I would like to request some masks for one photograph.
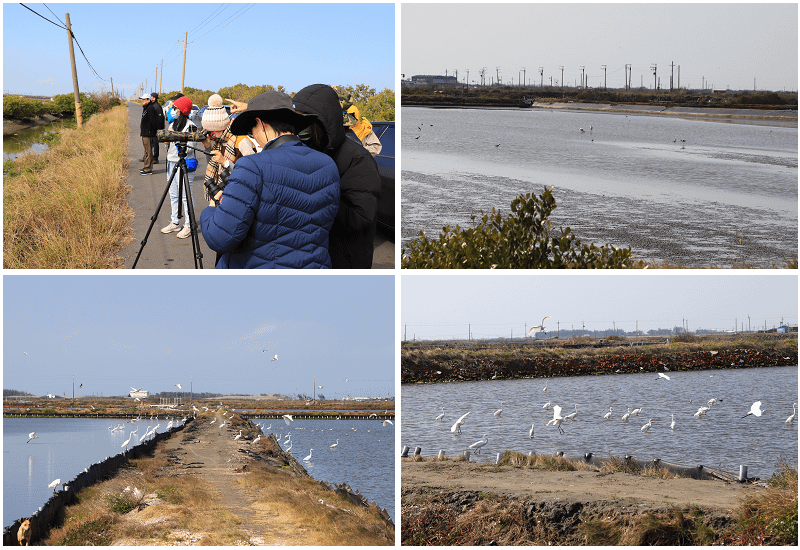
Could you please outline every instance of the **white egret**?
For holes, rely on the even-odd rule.
[[[642,408],[637,408],[632,411],[631,412],[631,416],[639,416],[637,415],[641,412]]]
[[[29,435],[29,438],[27,442],[25,443],[29,443],[32,439],[40,438],[39,437],[35,435],[35,432],[31,432]],[[788,420],[787,421],[788,423]]]
[[[241,428],[238,435],[234,437],[234,441],[236,441],[240,439],[242,435],[242,431]]]
[[[60,486],[61,482],[60,478],[51,482],[48,486],[50,488],[54,488],[54,492],[55,494],[55,489],[59,484]]]
[[[445,414],[444,409],[446,408],[443,406],[440,408],[442,409],[442,413],[441,414],[437,416],[435,420],[439,421],[443,421]]]
[[[451,428],[451,432],[456,432],[456,430],[459,434],[463,432],[461,432],[461,427],[465,421],[466,417],[471,412],[467,412],[461,417],[457,420]]]
[[[544,404],[542,408],[546,410],[549,410],[552,403],[553,402],[546,402],[548,403]]]
[[[501,407],[496,411],[492,414],[496,417],[500,417],[502,414],[503,409],[502,408],[504,402],[501,401]]]
[[[303,460],[307,462],[310,461],[314,449],[312,448],[311,447],[309,455],[303,459]]]
[[[175,386],[177,386],[179,390],[182,390],[181,384],[175,384]]]
[[[770,409],[761,410],[761,401],[756,401],[758,402],[754,402],[749,413],[741,418],[745,418],[750,415],[754,415],[758,417],[762,416],[763,413],[769,411]]]
[[[673,432],[674,430],[675,425],[674,414],[671,414],[672,420],[670,427],[670,428]]]
[[[283,415],[283,418],[286,424],[286,425],[290,425],[293,420],[293,419],[292,415]]]
[[[337,448],[339,443],[339,439],[337,439],[335,444],[333,444],[329,447],[332,448]]]
[[[610,408],[609,412],[605,414],[603,418],[609,421],[612,415],[613,407],[610,407]]]
[[[648,432],[652,425],[652,419],[650,419],[647,424],[646,424],[641,428],[641,432],[644,433]]]
[[[495,370],[493,377],[492,375],[491,379],[494,380],[497,378],[497,374]]]
[[[792,423],[794,420],[796,412],[796,409],[797,403],[794,403],[793,406],[793,414],[786,419],[785,423],[788,424]]]
[[[475,454],[480,454],[480,449],[488,443],[488,441],[489,435],[485,434],[484,435],[484,439],[476,442],[469,446],[469,450],[473,450],[477,453]]]
[[[216,417],[209,423],[212,424],[216,423],[217,419]]]
[[[547,320],[551,318],[551,316],[547,316],[543,318],[541,325],[531,327],[528,332],[528,336],[535,332],[545,332],[545,328],[546,328],[544,324]]]
[[[323,386],[321,385],[318,386],[319,389],[323,389]]]
[[[575,411],[566,416],[565,419],[568,419],[574,421],[574,419],[577,414],[577,405],[579,404],[575,404]]]
[[[529,434],[529,438],[533,438],[534,436],[534,431],[535,423],[532,423],[531,430],[530,428]]]
[[[252,442],[252,444],[256,444],[260,441],[261,437],[261,435],[259,434],[256,439]]]
[[[270,360],[275,361],[279,360],[278,359],[278,355],[277,354]]]
[[[713,398],[709,400],[708,403],[709,406],[713,406],[714,403],[720,402],[723,400],[721,399],[717,400],[716,398]]]
[[[148,426],[147,429],[143,435],[141,436],[139,440],[140,442],[146,438],[149,434],[149,433],[151,426]]]
[[[287,453],[291,451],[293,444],[293,440],[285,450]]]
[[[563,434],[564,432],[561,426],[564,419],[561,415],[562,408],[558,405],[554,405],[553,408],[554,414],[554,418],[547,423],[547,425],[554,424],[558,429],[560,434]]]
[[[623,415],[621,420],[626,423],[631,415],[631,411],[630,407],[627,407],[627,413]]]
[[[392,424],[393,425],[392,421],[387,419],[388,420],[384,420],[382,424],[384,427],[388,424]]]
[[[667,379],[665,380],[670,380],[670,377],[663,373],[658,373],[659,376],[658,377],[656,380],[658,380],[662,378]]]
[[[125,447],[127,450],[127,445],[130,443],[133,433],[132,431],[131,434],[128,439],[124,442],[122,443],[121,447]]]

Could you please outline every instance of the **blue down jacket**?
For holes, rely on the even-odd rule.
[[[205,208],[200,216],[204,239],[210,248],[221,253],[216,268],[331,268],[331,261],[328,250],[330,229],[338,209],[340,182],[336,165],[328,156],[307,147],[297,140],[238,159],[218,206]]]

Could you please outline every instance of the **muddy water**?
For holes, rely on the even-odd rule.
[[[75,122],[73,118],[72,120],[60,120],[28,128],[19,129],[12,133],[3,135],[3,161],[13,160],[19,155],[26,153],[40,153],[48,150],[49,146],[48,144],[49,136],[53,133],[64,127],[75,127]]]
[[[470,216],[496,208],[507,215],[512,198],[553,185],[558,207],[551,217],[554,227],[570,227],[583,241],[632,247],[636,256],[649,261],[666,261],[690,265],[727,267],[742,260],[757,267],[783,266],[783,259],[797,252],[797,128],[756,121],[740,124],[618,113],[535,110],[431,109],[407,107],[403,108],[402,181],[402,238],[404,246],[421,231],[437,236],[443,225],[471,226]]]

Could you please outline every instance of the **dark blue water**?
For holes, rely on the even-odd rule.
[[[133,424],[111,419],[46,419],[8,418],[3,420],[3,522],[5,527],[20,517],[27,517],[43,505],[53,492],[47,485],[58,477],[66,483],[91,464],[122,452],[121,445],[138,426],[137,440],[151,426],[161,423],[160,432],[165,431],[168,420],[150,421],[145,419]],[[309,448],[315,449],[310,463],[302,462],[310,475],[318,480],[339,483],[345,482],[394,516],[394,426],[389,424],[385,427],[378,421],[323,421],[299,420],[292,423],[294,446],[291,453],[299,460],[308,455]],[[290,429],[280,420],[253,420],[268,426],[272,423],[273,429],[265,432],[285,435]],[[111,434],[107,427],[124,423],[125,431]],[[39,438],[26,443],[30,431],[35,431]],[[340,438],[338,449],[329,448]]]
[[[783,259],[797,253],[798,128],[757,124],[735,124],[632,114],[546,110],[434,109],[403,107],[402,232],[403,246],[423,231],[435,238],[444,225],[471,227],[470,216],[490,212],[494,206],[507,215],[511,201],[521,193],[540,193],[552,185],[558,207],[550,218],[555,229],[569,226],[582,241],[631,247],[640,259],[727,268],[736,261],[745,261],[756,267],[784,267]]]
[[[562,451],[566,454],[631,455],[646,459],[656,458],[689,466],[703,464],[738,474],[739,465],[747,465],[750,476],[769,477],[776,469],[776,464],[783,458],[796,467],[798,454],[798,421],[785,425],[798,396],[798,367],[773,367],[769,368],[682,372],[669,372],[670,380],[657,380],[653,373],[561,378],[440,383],[402,385],[402,420],[401,443],[413,449],[420,445],[423,456],[436,456],[441,449],[449,456],[458,456],[470,445],[489,434],[489,441],[481,455],[472,455],[478,461],[490,461],[505,450],[551,454]],[[555,427],[546,425],[554,413],[542,408],[546,402],[561,405],[563,417],[577,409],[575,420],[562,422],[563,436]],[[772,409],[761,417],[750,416],[742,419],[756,400],[762,401],[762,409]],[[694,412],[713,398],[722,400],[703,416],[696,418]],[[470,412],[462,428],[462,435],[453,434],[450,427],[465,412]],[[620,421],[628,407],[644,409],[626,423]],[[444,422],[435,421],[442,406],[446,407]],[[650,419],[654,420],[648,433],[642,433],[641,428]],[[610,407],[614,407],[611,420],[603,419]],[[670,430],[671,414],[675,415],[676,429]],[[534,438],[529,438],[531,423],[535,423]],[[503,411],[499,418],[492,414],[502,407]]]

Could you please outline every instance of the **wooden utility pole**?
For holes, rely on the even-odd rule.
[[[155,93],[157,87],[158,81],[158,65],[155,70],[154,90]]]
[[[163,58],[161,61],[161,78],[159,82],[159,87],[158,91],[159,95],[161,94],[163,82]]]
[[[185,32],[184,48],[183,55],[183,64],[181,82],[181,88],[180,90],[182,94],[184,90],[185,71],[186,53],[187,44],[188,32]]]
[[[74,399],[74,376],[73,374],[72,391],[72,402],[74,406],[75,397]]]
[[[113,80],[114,79],[110,77],[111,87],[112,95],[114,95]]]
[[[65,13],[65,22],[68,33],[69,47],[74,93],[74,99],[76,108],[75,113],[77,125],[78,129],[82,127],[82,116],[76,65],[75,62],[73,39],[70,20],[69,13]]]

